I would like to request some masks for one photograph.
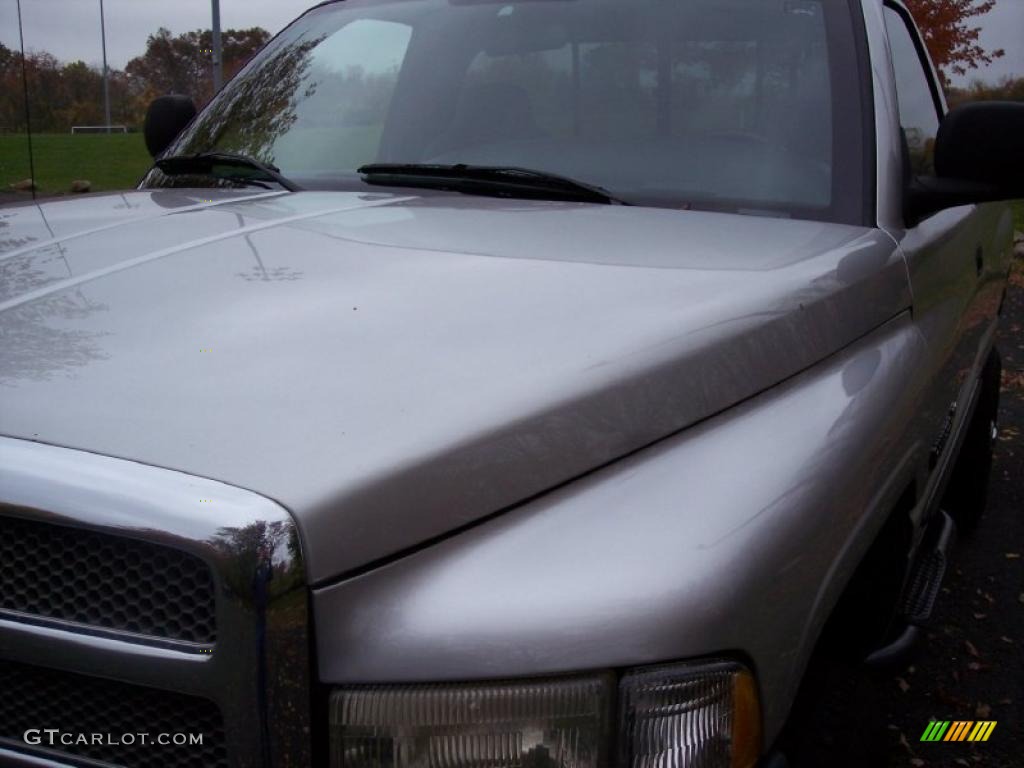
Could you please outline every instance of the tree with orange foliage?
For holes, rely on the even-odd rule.
[[[987,51],[979,44],[980,28],[971,20],[989,13],[995,5],[996,0],[904,0],[920,29],[933,61],[945,83],[949,85],[949,72],[963,76],[970,69],[989,64],[995,59],[1004,56],[1004,50]]]

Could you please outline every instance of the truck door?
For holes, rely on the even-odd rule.
[[[949,452],[949,436],[964,415],[990,339],[986,333],[995,318],[995,306],[988,307],[992,287],[997,285],[993,270],[987,270],[986,262],[990,257],[996,262],[994,235],[998,228],[999,206],[962,206],[937,213],[892,234],[899,242],[907,260],[913,296],[914,318],[930,349],[926,389],[920,397],[923,437],[928,441],[930,481],[934,484]],[[904,140],[905,175],[934,175],[933,148],[945,103],[915,25],[904,9],[886,4],[885,14]]]

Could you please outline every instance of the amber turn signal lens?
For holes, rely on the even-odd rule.
[[[709,661],[645,669],[626,675],[620,684],[621,734],[620,765],[636,768],[676,768],[683,766],[726,768],[750,768],[756,764],[761,752],[761,717],[755,682],[749,670],[739,664],[728,661]]]
[[[755,681],[752,674],[745,669],[733,675],[733,739],[732,768],[753,768],[760,758],[762,750],[761,718],[760,705]]]

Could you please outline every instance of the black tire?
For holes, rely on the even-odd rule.
[[[954,520],[960,532],[969,532],[976,527],[986,507],[999,405],[1002,369],[1001,357],[997,349],[993,349],[988,358],[982,372],[978,402],[966,434],[943,501],[944,507]]]

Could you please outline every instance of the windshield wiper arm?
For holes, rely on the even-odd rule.
[[[510,196],[623,205],[629,204],[600,187],[548,172],[517,167],[487,166],[460,164],[449,165],[429,164],[389,164],[379,163],[361,166],[358,171],[367,183],[388,186],[405,186],[446,189],[469,193],[500,194]]]
[[[300,191],[300,187],[279,173],[279,169],[272,165],[263,163],[253,158],[238,154],[219,152],[204,152],[199,154],[174,156],[158,159],[154,165],[167,175],[207,175],[232,181],[247,182],[273,181],[290,192]],[[226,175],[214,172],[214,167],[236,167],[245,171],[256,171],[255,175],[238,174]]]

